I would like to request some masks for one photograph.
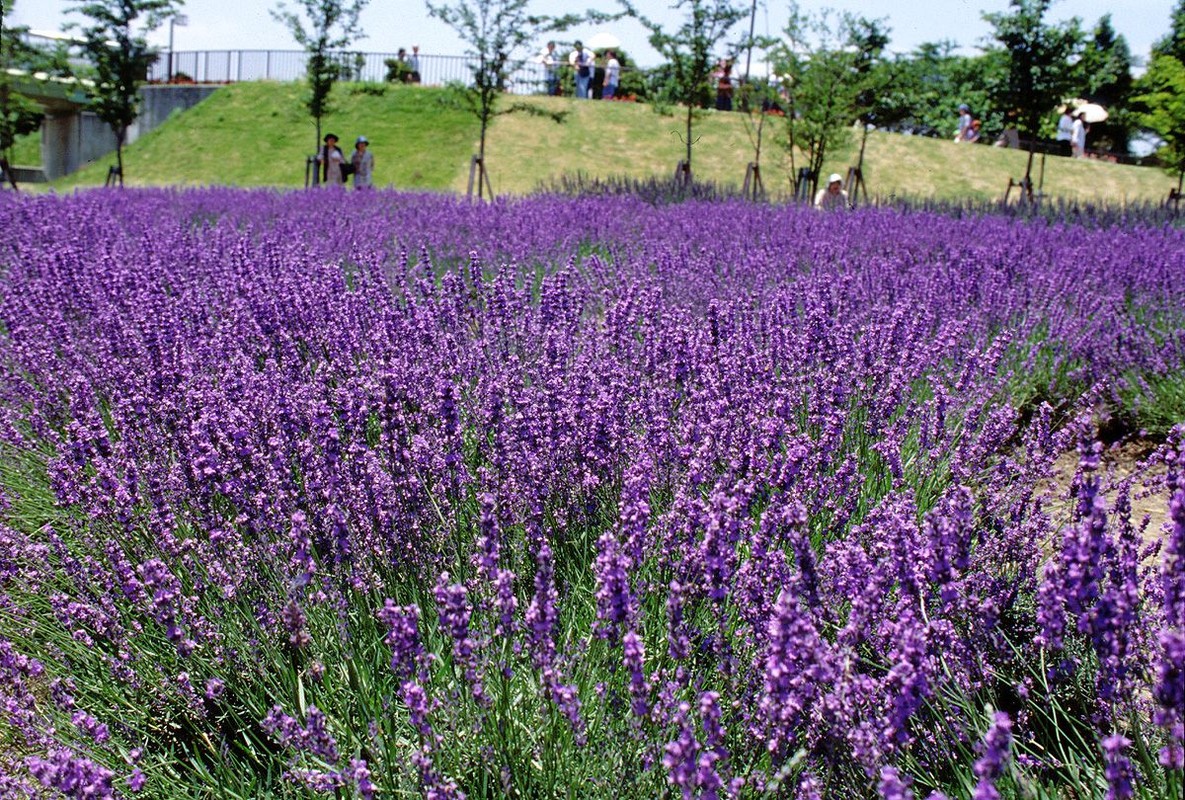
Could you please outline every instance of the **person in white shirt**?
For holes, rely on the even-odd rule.
[[[842,176],[833,172],[829,177],[827,187],[819,189],[814,200],[814,206],[817,210],[826,211],[842,210],[848,207],[848,196],[842,187]]]
[[[549,41],[538,59],[544,70],[546,92],[548,96],[555,96],[559,94],[559,58],[555,51],[557,46],[554,41]]]
[[[1058,121],[1057,132],[1055,138],[1060,153],[1065,156],[1072,156],[1072,144],[1073,128],[1075,120],[1068,105],[1062,107],[1061,114]]]
[[[606,51],[606,61],[604,69],[604,73],[602,93],[602,99],[612,99],[615,97],[617,88],[619,84],[621,68],[619,63],[613,50]]]
[[[589,90],[593,70],[595,66],[595,58],[592,52],[584,48],[582,42],[578,40],[574,45],[574,49],[569,55],[569,62],[575,70],[575,96],[579,99],[588,99],[590,95]]]
[[[1076,158],[1085,158],[1086,135],[1088,128],[1085,118],[1085,113],[1080,112],[1074,120],[1072,127],[1071,141],[1072,155]]]

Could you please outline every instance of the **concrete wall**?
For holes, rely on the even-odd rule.
[[[109,126],[102,122],[92,112],[59,109],[47,111],[42,127],[42,165],[46,179],[51,180],[73,172],[88,163],[115,152],[115,137]],[[127,143],[156,128],[176,113],[180,113],[192,107],[215,91],[218,86],[185,85],[181,86],[146,86],[141,89],[141,108],[139,117],[128,131]]]
[[[137,138],[161,125],[175,113],[180,113],[191,108],[206,98],[220,87],[213,85],[151,85],[142,87],[140,114],[128,136],[129,143]]]

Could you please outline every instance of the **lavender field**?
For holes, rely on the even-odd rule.
[[[1136,220],[1061,222],[869,209],[841,215],[727,201],[656,205],[629,198],[538,198],[481,205],[435,196],[208,191],[95,191],[68,197],[0,197],[0,797],[1028,798],[1181,797],[1185,779],[1185,230]],[[1116,442],[1143,454],[1134,472],[1114,470]],[[1053,466],[1070,452],[1075,474],[1058,480]]]

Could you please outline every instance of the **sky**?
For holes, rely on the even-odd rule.
[[[1007,12],[1009,0],[799,0],[800,9],[813,13],[827,8],[857,13],[869,18],[885,18],[890,29],[890,51],[907,53],[923,42],[951,40],[969,54],[990,35],[990,27],[981,19],[984,12]],[[174,50],[299,50],[288,31],[268,14],[279,0],[188,0],[182,8],[189,25],[173,28]],[[462,55],[466,46],[445,24],[428,16],[424,0],[370,0],[360,19],[367,36],[353,47],[367,52],[392,52],[418,43],[424,55]],[[1153,43],[1167,33],[1174,0],[1055,0],[1047,20],[1060,21],[1077,15],[1089,31],[1103,14],[1111,13],[1114,29],[1125,37],[1135,59],[1146,59]],[[632,58],[642,66],[653,66],[661,60],[649,45],[644,27],[628,18],[614,23],[584,25],[555,38],[560,41],[588,38],[600,30],[616,35]],[[11,23],[42,31],[59,31],[69,22],[81,19],[66,12],[81,0],[16,0]],[[777,35],[788,17],[789,0],[757,0],[755,33]],[[617,10],[612,0],[597,4],[575,0],[539,0],[531,8],[541,13],[556,14],[578,12],[592,7],[605,13]],[[678,26],[681,14],[671,9],[674,0],[634,0],[639,11],[672,30]],[[149,41],[166,50],[169,39],[169,25],[150,34]]]

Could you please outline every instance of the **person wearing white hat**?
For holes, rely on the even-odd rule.
[[[356,140],[354,153],[352,155],[351,162],[354,168],[354,187],[359,190],[371,187],[374,161],[373,156],[368,147],[370,141],[364,136],[359,136]]]
[[[842,176],[833,172],[828,178],[828,183],[826,187],[819,189],[815,197],[814,206],[817,210],[828,211],[839,210],[848,207],[848,196],[842,185],[843,181]]]

